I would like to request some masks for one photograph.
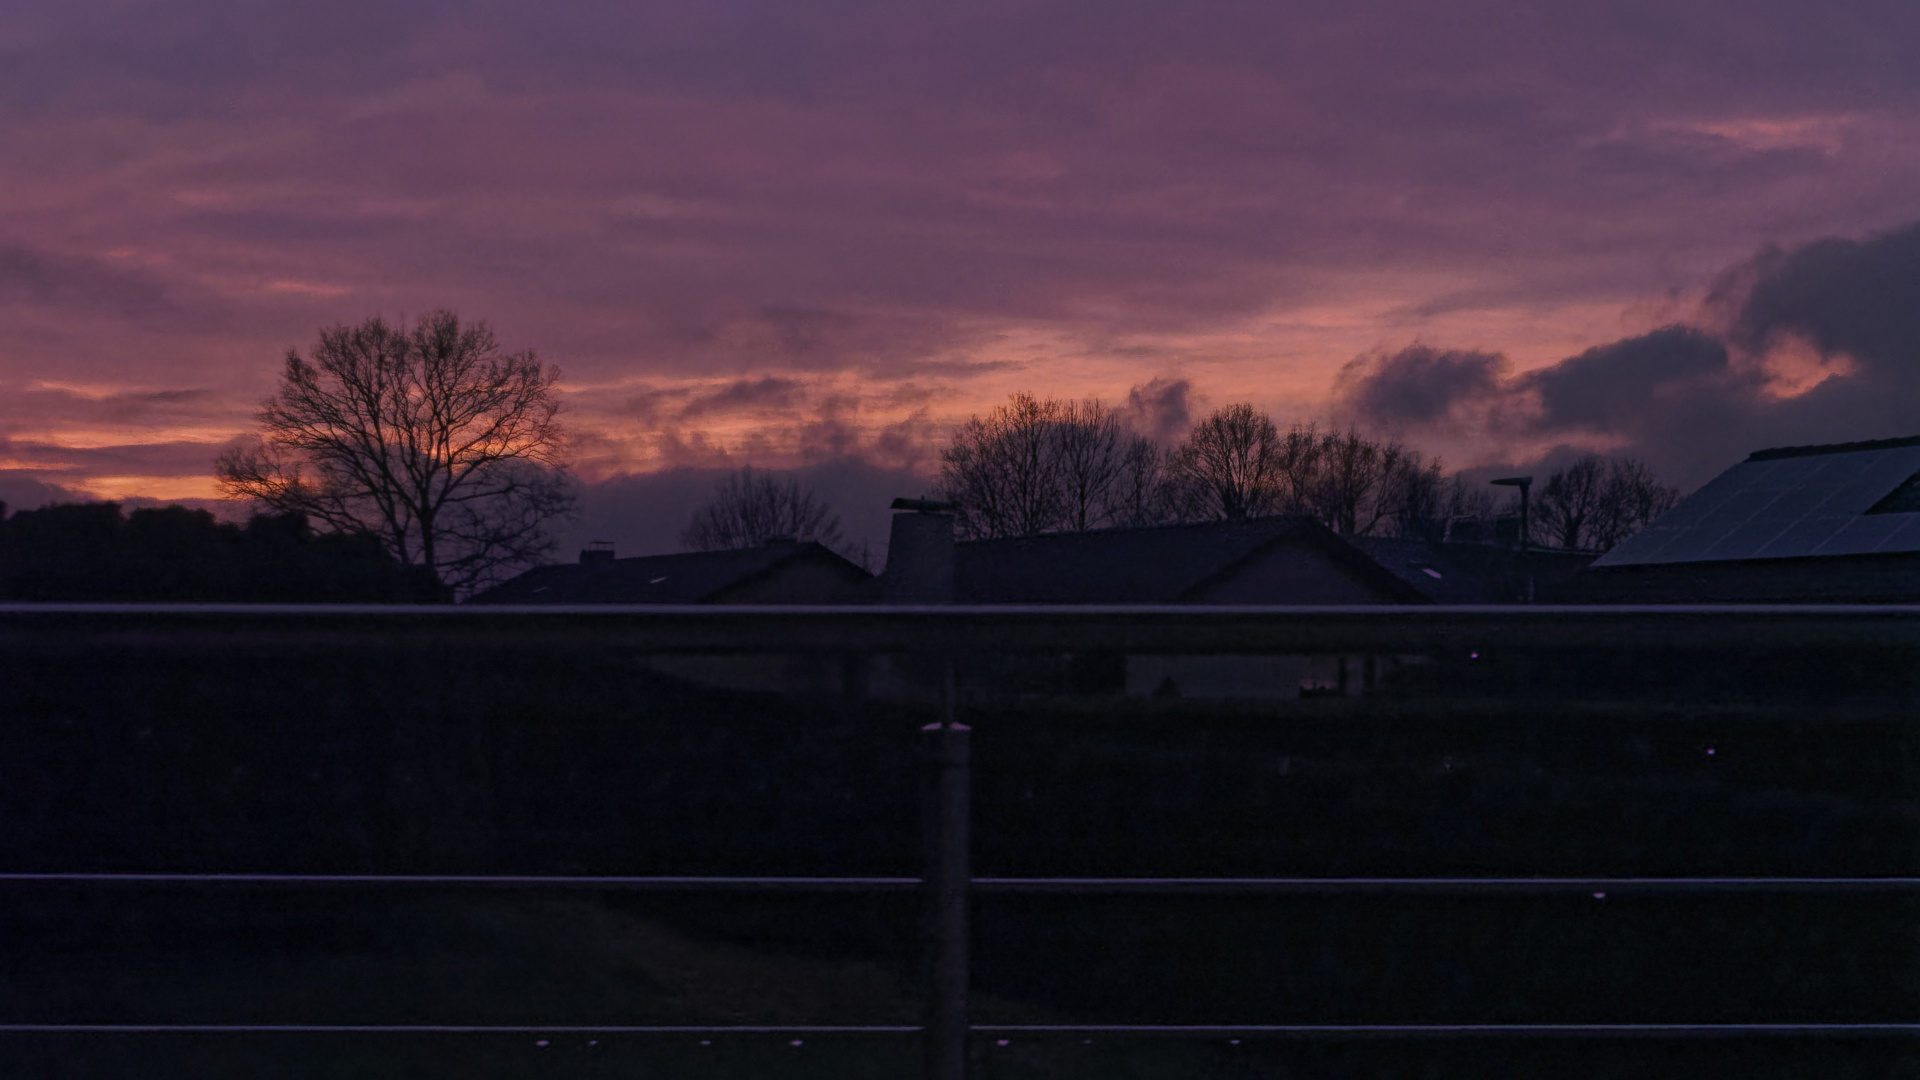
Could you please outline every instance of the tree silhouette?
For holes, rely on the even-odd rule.
[[[436,311],[419,318],[411,330],[376,317],[355,325],[323,328],[308,360],[289,349],[279,391],[258,414],[263,433],[255,445],[223,455],[215,465],[222,490],[281,512],[298,512],[331,531],[371,533],[403,565],[425,567],[461,596],[537,561],[554,547],[549,523],[573,507],[555,386],[559,371],[538,361],[532,350],[503,355],[485,322],[462,324],[452,311]]]
[[[1679,490],[1661,483],[1647,464],[1632,458],[1607,458],[1589,453],[1551,474],[1534,496],[1534,521],[1549,543],[1568,549],[1607,551],[1679,502]]]
[[[755,547],[777,539],[818,542],[831,547],[842,543],[839,518],[814,492],[790,475],[782,477],[747,466],[719,481],[713,499],[696,511],[688,528],[681,534],[681,542],[693,550],[711,551]]]
[[[1149,524],[1167,517],[1162,458],[1153,442],[1128,430],[1119,416],[1096,399],[1065,401],[1018,392],[984,417],[975,416],[959,429],[943,452],[938,495],[959,505],[958,527],[962,535],[974,538],[1017,537],[1058,530],[1081,531],[1119,524]]]
[[[1172,455],[1171,469],[1181,489],[1183,510],[1189,518],[1235,520],[1274,513],[1282,493],[1282,439],[1270,417],[1246,403],[1235,403],[1217,411],[1195,425],[1185,441]]]
[[[216,521],[208,511],[174,506],[136,510],[124,515],[116,502],[55,505],[14,514],[0,523],[0,598],[29,601],[418,602],[444,601],[447,592],[422,567],[401,567],[370,534],[315,534],[299,514],[254,516],[244,527]]]

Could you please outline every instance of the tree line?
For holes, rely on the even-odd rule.
[[[0,518],[0,598],[12,601],[129,602],[199,601],[315,603],[328,602],[435,602],[447,599],[447,590],[422,568],[401,566],[374,537],[363,533],[317,532],[298,514],[257,515],[244,525],[219,522],[207,511],[175,506],[124,511],[116,502],[53,505]]]
[[[1517,505],[1499,505],[1491,489],[1444,471],[1442,463],[1396,441],[1371,439],[1353,428],[1324,430],[1309,421],[1283,430],[1269,416],[1247,403],[1228,404],[1197,423],[1180,443],[1168,448],[1131,429],[1121,414],[1095,399],[1065,400],[1015,392],[1006,403],[961,424],[943,449],[934,497],[956,504],[956,530],[963,539],[1015,538],[1045,533],[1239,519],[1285,514],[1308,516],[1340,534],[1444,540],[1452,523],[1464,518],[1488,524],[1502,518],[1518,526]],[[1533,492],[1529,542],[1568,550],[1606,551],[1673,506],[1680,496],[1640,460],[1587,454],[1550,474]],[[843,541],[838,515],[798,478],[746,467],[723,478],[681,537],[695,551],[751,547],[777,539],[813,540],[834,547]]]
[[[1283,430],[1265,413],[1246,403],[1229,404],[1197,422],[1179,444],[1165,448],[1127,427],[1121,415],[1095,399],[1063,400],[1016,392],[1006,403],[961,425],[942,452],[936,496],[957,503],[957,530],[970,539],[1008,538],[1063,531],[1249,518],[1281,514],[1309,516],[1340,534],[1442,539],[1456,518],[1494,518],[1500,511],[1490,490],[1444,472],[1441,461],[1394,441],[1368,438],[1355,429],[1322,429],[1310,422]],[[1678,491],[1659,482],[1645,462],[1588,455],[1553,473],[1534,493],[1533,542],[1577,550],[1608,549],[1678,502]]]
[[[528,350],[504,354],[488,325],[435,310],[407,325],[376,318],[322,329],[310,352],[287,351],[277,392],[261,407],[257,437],[217,460],[216,473],[223,493],[330,535],[369,537],[392,563],[461,598],[543,560],[554,549],[554,524],[576,505],[557,390],[559,371]],[[1311,516],[1340,534],[1440,538],[1451,519],[1494,515],[1492,494],[1444,472],[1440,462],[1400,443],[1306,423],[1282,429],[1250,403],[1231,404],[1198,421],[1177,445],[1164,446],[1129,427],[1124,416],[1093,398],[1066,400],[1016,392],[1006,403],[959,425],[942,451],[935,495],[957,503],[960,535],[979,538],[1293,514]],[[1640,461],[1588,456],[1556,472],[1535,491],[1536,540],[1581,550],[1607,548],[1671,506],[1678,496]],[[750,547],[779,537],[841,544],[839,519],[823,501],[791,477],[745,469],[725,479],[682,534],[688,548]]]

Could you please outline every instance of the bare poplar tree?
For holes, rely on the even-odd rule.
[[[375,534],[402,565],[425,566],[459,597],[543,558],[554,546],[549,524],[574,506],[555,386],[559,370],[539,362],[531,350],[504,355],[485,322],[462,324],[454,312],[442,310],[420,317],[411,329],[375,317],[357,325],[322,329],[309,359],[288,350],[279,390],[257,414],[263,431],[255,445],[224,454],[215,464],[220,487],[227,496],[249,498],[277,512],[298,512],[326,530]]]
[[[707,551],[755,547],[777,539],[812,541],[833,547],[843,542],[839,518],[817,494],[792,475],[780,476],[747,466],[719,481],[712,499],[697,511],[680,539],[689,549]]]

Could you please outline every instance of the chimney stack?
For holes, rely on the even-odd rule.
[[[953,602],[955,549],[953,516],[958,504],[925,500],[900,498],[894,500],[886,567],[880,577],[882,602],[890,604],[943,604]]]

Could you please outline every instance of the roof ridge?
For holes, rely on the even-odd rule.
[[[1798,457],[1892,449],[1920,445],[1920,435],[1904,437],[1840,443],[1779,447],[1754,451],[1745,461],[1755,462]]]
[[[1221,519],[1193,522],[1178,522],[1131,526],[1109,526],[1085,530],[1058,530],[1011,537],[996,537],[959,541],[962,545],[1073,538],[1125,533],[1169,532],[1178,530],[1260,525],[1266,523],[1298,524],[1304,521],[1318,521],[1310,514],[1271,514],[1235,519]]]

